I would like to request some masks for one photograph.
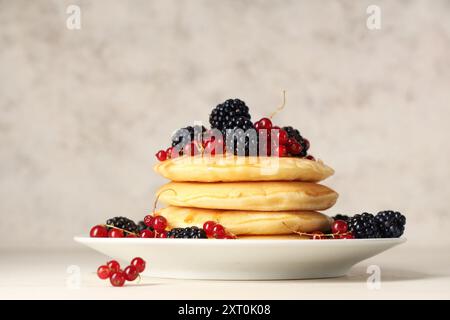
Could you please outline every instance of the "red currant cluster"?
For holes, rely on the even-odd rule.
[[[103,280],[110,279],[111,284],[116,287],[120,287],[124,285],[126,280],[130,282],[136,280],[140,274],[144,271],[146,266],[146,262],[140,257],[135,257],[131,262],[126,268],[122,270],[120,265],[117,261],[113,260],[109,261],[106,265],[101,265],[97,270],[97,274],[99,278]]]
[[[327,234],[324,233],[320,231],[316,231],[311,233],[304,233],[298,232],[298,234],[303,235],[309,236],[310,238],[314,240],[329,239],[354,239],[354,235],[349,231],[348,230],[348,225],[346,221],[340,220],[336,220],[332,223],[331,228],[331,233]]]
[[[136,233],[126,230],[110,226],[108,231],[107,226],[103,225],[97,225],[93,227],[92,227],[90,231],[90,237],[103,238],[123,238],[125,237],[130,238],[135,238],[137,237]]]
[[[267,152],[268,156],[284,157],[291,156],[297,156],[302,152],[304,147],[297,141],[293,138],[290,138],[287,132],[278,126],[274,126],[272,122],[269,118],[263,118],[256,122],[255,122],[254,126],[260,136],[262,130],[266,130]],[[310,148],[309,147],[309,141],[305,139],[304,140],[306,144],[306,149]],[[314,160],[314,156],[308,155],[310,156],[305,157],[310,160]],[[272,137],[272,133],[276,133],[274,137]]]
[[[208,131],[205,135],[205,137],[202,142],[194,141],[184,146],[181,154],[194,156],[201,154],[208,154],[213,156],[217,153],[223,154],[225,151],[225,146],[224,142],[222,138],[216,138],[213,134]],[[175,151],[174,147],[170,147],[165,150],[160,150],[155,154],[156,158],[160,161],[164,161],[168,159],[175,158],[179,156],[179,152]]]
[[[203,225],[203,229],[208,237],[208,238],[223,239],[237,239],[234,235],[227,233],[224,227],[220,224],[213,221],[206,221]]]
[[[166,229],[168,225],[167,220],[164,216],[158,216],[148,215],[144,217],[144,224],[151,229],[145,229],[140,232],[139,237],[144,238],[167,238],[167,233]]]

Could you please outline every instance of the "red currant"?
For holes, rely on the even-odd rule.
[[[156,154],[156,158],[160,161],[165,161],[167,158],[167,152],[163,150],[159,150]]]
[[[346,222],[342,220],[335,220],[332,225],[331,227],[332,233],[334,233],[343,234],[347,232],[348,228],[348,226]]]
[[[204,148],[204,152],[212,156],[214,156],[216,152],[216,150],[215,143],[212,141],[207,141]]]
[[[109,267],[105,265],[101,265],[97,270],[97,274],[99,278],[104,280],[105,279],[109,278],[111,271]]]
[[[148,229],[147,229],[140,231],[140,237],[143,238],[154,238],[155,236],[154,232]]]
[[[302,151],[302,147],[298,142],[294,141],[292,143],[288,145],[288,148],[289,152],[295,155],[300,153]]]
[[[139,274],[136,267],[132,265],[130,265],[126,267],[123,272],[126,280],[129,281],[133,281],[137,278]]]
[[[305,157],[306,159],[310,160],[315,161],[315,158],[311,155],[309,155]]]
[[[167,232],[165,231],[161,231],[163,232],[158,232],[157,234],[157,238],[167,238]]]
[[[161,216],[157,216],[155,217],[154,218],[152,224],[153,229],[158,232],[161,232],[165,230],[167,226],[167,221],[165,217]]]
[[[145,225],[149,227],[153,225],[153,221],[154,217],[151,215],[147,215],[143,218],[145,219],[143,220]]]
[[[173,156],[173,152],[174,154],[173,149],[173,147],[170,147],[166,149],[166,152],[167,158],[172,158]]]
[[[216,222],[212,221],[206,221],[203,225],[203,229],[205,232],[207,236],[213,236],[213,229],[216,224]]]
[[[225,237],[225,231],[224,227],[220,224],[216,224],[212,229],[213,235],[216,238],[223,238],[224,235]]]
[[[108,237],[113,238],[122,238],[124,237],[124,233],[123,231],[118,229],[113,228],[111,229],[110,229],[108,233]]]
[[[111,275],[110,280],[111,284],[116,287],[120,287],[124,285],[125,281],[125,277],[123,272],[121,271],[117,271],[119,272],[115,272]]]
[[[279,145],[283,145],[287,144],[288,140],[288,135],[286,131],[284,130],[279,130],[278,135]]]
[[[106,266],[110,269],[111,272],[116,272],[120,270],[120,265],[117,261],[113,260],[112,260],[108,262],[107,262]]]
[[[287,150],[286,146],[282,145],[280,145],[276,148],[275,153],[275,155],[279,157],[283,157],[287,155]]]
[[[108,237],[108,233],[107,228],[101,225],[97,225],[93,227],[92,227],[90,231],[90,237],[99,237],[103,238]]]
[[[258,121],[258,129],[264,129],[268,130],[272,129],[272,123],[270,119],[267,118],[263,118]]]
[[[133,233],[127,233],[126,236],[126,238],[137,238],[137,235]]]
[[[140,273],[144,271],[146,266],[146,263],[143,259],[139,257],[135,257],[131,262],[130,265],[134,266],[136,269],[138,273]]]
[[[347,234],[340,235],[340,239],[354,239],[354,237],[352,233],[345,233]]]

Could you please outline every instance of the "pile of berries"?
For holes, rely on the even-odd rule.
[[[335,222],[341,221],[346,224],[349,232],[356,238],[398,238],[404,233],[406,221],[405,216],[396,211],[389,210],[387,211],[380,211],[375,215],[368,213],[357,214],[352,217],[339,214],[334,217]]]
[[[314,156],[308,155],[309,141],[301,136],[298,130],[290,126],[283,127],[275,126],[269,118],[264,118],[252,123],[248,106],[240,99],[229,99],[213,108],[209,118],[211,129],[207,129],[203,126],[190,126],[177,130],[172,137],[171,146],[164,150],[159,150],[156,154],[157,160],[162,161],[184,155],[190,155],[207,154],[212,156],[226,152],[241,156],[257,155],[262,156],[289,157],[300,157],[315,161]]]
[[[106,265],[101,265],[97,270],[97,274],[100,279],[104,280],[109,279],[111,284],[116,287],[120,287],[124,285],[126,281],[132,282],[138,278],[140,274],[144,271],[146,266],[146,262],[141,258],[136,256],[126,268],[122,270],[120,265],[116,260],[112,260],[106,263]]]
[[[184,228],[175,228],[168,230],[168,223],[166,218],[160,215],[156,216],[152,215],[148,215],[136,225],[130,218],[118,217],[108,219],[106,225],[97,225],[91,228],[90,233],[90,237],[98,237],[103,238],[107,237],[114,238],[121,238],[125,237],[130,238],[168,238],[201,239],[211,238],[222,239],[235,239],[235,236],[227,233],[222,225],[213,221],[208,221],[204,223],[202,229],[196,226],[192,226]]]

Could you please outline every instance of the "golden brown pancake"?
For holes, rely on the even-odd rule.
[[[317,182],[325,179],[333,174],[334,170],[326,165],[321,161],[315,161],[302,158],[286,157],[245,157],[229,156],[225,157],[220,155],[213,157],[200,156],[192,157],[180,157],[160,162],[154,166],[154,170],[163,176],[173,181],[212,182],[260,181],[294,181]]]
[[[310,211],[296,211],[274,212],[267,211],[263,212],[249,211],[214,210],[210,209],[189,208],[169,206],[169,207],[158,210],[156,214],[164,216],[167,220],[170,228],[182,228],[190,226],[195,226],[202,227],[205,221],[214,221],[224,226],[228,232],[237,235],[279,235],[292,234],[296,231],[301,232],[326,231],[330,228],[331,219],[327,216],[318,212]]]
[[[327,209],[334,205],[337,199],[338,195],[335,191],[325,186],[318,184],[303,182],[275,181],[277,182],[240,182],[216,183],[171,182],[165,185],[158,191],[159,199],[164,203],[175,206],[216,209],[239,210],[272,211],[301,210],[322,210]]]

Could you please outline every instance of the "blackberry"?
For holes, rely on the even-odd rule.
[[[183,238],[188,239],[186,238],[195,239],[204,239],[208,238],[204,230],[195,226],[191,226],[193,227],[179,228],[174,228],[170,230],[167,234],[167,238]]]
[[[216,106],[212,111],[210,115],[209,120],[211,128],[216,128],[223,132],[227,129],[232,129],[239,128],[244,129],[247,119],[251,124],[252,129],[253,125],[250,120],[251,116],[249,113],[249,109],[243,100],[236,99],[229,99],[224,102]]]
[[[172,139],[172,147],[178,146],[180,150],[186,145],[193,141],[197,141],[201,142],[203,139],[203,135],[206,130],[207,129],[203,126],[195,125],[197,126],[188,126],[177,130],[173,135],[171,141]]]
[[[299,131],[291,126],[286,126],[282,128],[282,129],[286,131],[288,135],[288,137],[294,139],[302,146],[302,150],[299,154],[295,156],[299,157],[305,157],[307,156],[307,152],[309,148],[309,144],[308,140],[304,139],[301,135]]]
[[[338,214],[334,216],[333,219],[336,220],[342,220],[346,222],[348,222],[350,218],[349,216],[341,214]]]
[[[153,231],[155,230],[151,227],[149,227],[143,222],[145,221],[139,221],[137,225],[137,229],[138,233],[139,233],[144,230],[149,230]]]
[[[389,210],[387,211],[382,211],[378,213],[375,217],[377,223],[383,238],[396,238],[400,237],[403,233],[405,229],[406,218],[399,212]]]
[[[115,217],[107,220],[106,223],[109,226],[114,226],[114,227],[126,230],[130,232],[136,233],[138,229],[137,226],[134,221],[125,217],[118,216],[120,217]],[[108,227],[107,226],[108,230],[112,228]]]
[[[348,221],[348,227],[349,231],[351,231],[355,238],[381,238],[382,236],[380,229],[379,229],[377,221],[373,215],[369,213],[361,213],[363,214],[358,214],[352,217]]]

